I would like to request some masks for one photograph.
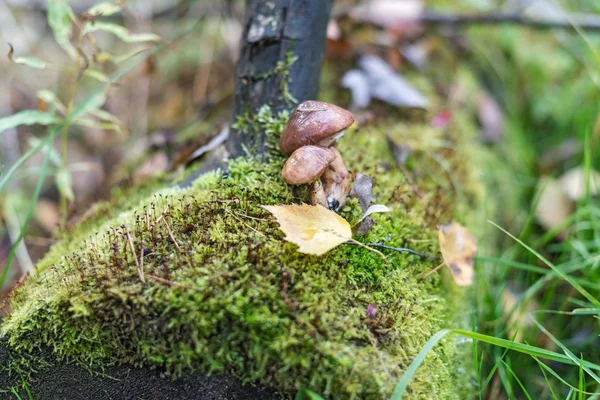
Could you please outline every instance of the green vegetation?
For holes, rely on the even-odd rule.
[[[463,294],[439,274],[420,280],[432,265],[413,256],[390,253],[386,265],[379,256],[357,246],[343,245],[321,258],[299,254],[293,244],[285,242],[276,222],[259,205],[300,203],[305,199],[305,190],[292,191],[278,175],[285,158],[274,150],[266,164],[243,158],[230,162],[227,179],[217,172],[206,175],[186,189],[169,188],[104,207],[59,242],[38,265],[37,275],[26,282],[13,298],[11,315],[1,325],[10,347],[19,353],[31,355],[48,346],[61,358],[73,359],[92,367],[118,362],[163,366],[174,375],[189,371],[228,372],[245,380],[264,383],[289,393],[306,386],[326,396],[376,398],[391,392],[402,372],[432,334],[449,324],[465,325]],[[411,158],[422,174],[420,188],[426,195],[419,199],[395,164],[382,131],[394,136],[396,128],[392,123],[348,133],[339,147],[351,169],[375,177],[374,196],[394,210],[388,215],[377,215],[375,227],[360,241],[369,243],[387,239],[387,244],[435,254],[437,249],[435,225],[451,220],[455,202],[466,210],[485,200],[480,176],[471,174],[463,161],[482,149],[473,143],[468,125],[439,131],[419,121],[401,128],[414,139],[415,153]],[[468,348],[451,340],[444,341],[425,361],[408,388],[412,398],[425,398],[435,392],[446,398],[462,398],[466,387],[460,370]],[[452,146],[452,152],[439,147],[450,170],[443,170],[430,155],[437,138]],[[350,201],[341,214],[352,223],[362,215],[355,199]],[[263,114],[260,122],[267,132],[281,128],[281,120]],[[367,318],[365,311],[370,303],[378,307],[375,318]],[[468,223],[477,222],[465,214]]]

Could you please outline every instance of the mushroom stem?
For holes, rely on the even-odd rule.
[[[320,180],[316,180],[313,184],[310,185],[309,190],[309,201],[312,206],[319,204],[324,207],[328,207],[327,197],[324,190],[322,182]]]
[[[351,178],[350,174],[342,157],[338,150],[334,147],[328,148],[335,154],[335,158],[328,166],[321,176],[321,181],[326,198],[326,205],[330,210],[339,211],[343,206],[350,190]]]

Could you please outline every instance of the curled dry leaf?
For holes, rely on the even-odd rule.
[[[397,165],[400,166],[404,166],[411,152],[411,147],[405,144],[400,144],[396,142],[388,135],[386,137]]]
[[[502,138],[503,134],[504,116],[501,107],[493,97],[486,92],[482,92],[477,97],[477,110],[478,118],[482,127],[482,139],[487,142],[496,143]]]
[[[509,336],[512,337],[514,341],[519,343],[522,342],[523,336],[523,332],[526,332],[533,324],[528,314],[536,310],[537,306],[536,302],[532,299],[520,302],[523,293],[517,293],[507,288],[502,291],[501,300],[504,314],[508,321],[507,325],[510,329]]]
[[[539,198],[535,212],[536,219],[546,230],[550,230],[556,227],[565,221],[572,213],[574,209],[574,204],[563,189],[560,182],[553,178],[549,177],[544,177],[539,180],[537,190],[536,198]],[[559,233],[559,238],[563,239],[566,235],[566,231],[564,230]]]
[[[315,206],[305,205],[285,205],[283,206],[261,206],[274,215],[280,225],[280,229],[286,234],[285,240],[297,244],[299,252],[307,254],[321,255],[343,243],[352,239],[352,232],[350,224],[336,213],[320,205]]]
[[[355,233],[361,235],[366,233],[374,226],[374,221],[368,216],[372,213],[377,212],[387,212],[391,211],[384,205],[377,205],[369,206],[372,200],[373,180],[368,176],[357,172],[354,182],[354,185],[349,195],[358,199],[359,205],[363,211],[363,215],[354,227]]]
[[[367,210],[372,200],[373,179],[368,176],[361,173],[356,173],[353,187],[349,195],[358,199],[359,204],[364,213]]]
[[[386,206],[381,204],[374,204],[376,205],[371,205],[364,213],[360,220],[357,222],[361,222],[370,215],[374,213],[381,213],[388,212],[392,211]]]
[[[473,259],[477,252],[477,241],[465,227],[454,221],[449,224],[440,226],[438,232],[438,237],[444,263],[448,266],[456,283],[460,286],[468,286],[472,284],[474,272],[473,265]]]
[[[371,97],[368,78],[366,74],[360,70],[354,69],[345,73],[341,81],[342,88],[343,87],[351,90],[352,96],[352,103],[351,108],[355,109],[367,108],[371,101]]]
[[[559,178],[559,182],[563,190],[568,196],[572,200],[576,201],[585,198],[589,185],[589,192],[591,196],[596,196],[600,188],[600,174],[594,170],[589,171],[589,179],[586,175],[586,170],[582,167],[576,167],[566,172]]]
[[[389,28],[394,27],[404,22],[417,20],[424,11],[425,5],[422,0],[375,0],[373,1],[363,2],[354,7],[350,12],[350,17],[357,21],[366,22]]]
[[[369,83],[371,97],[399,107],[424,108],[428,108],[428,101],[419,91],[400,75],[387,63],[382,59],[373,55],[364,55],[358,62],[359,66],[366,75]]]

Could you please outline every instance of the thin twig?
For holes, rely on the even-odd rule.
[[[426,274],[420,278],[422,279],[420,280],[424,280],[425,279],[432,274],[441,268],[445,265],[446,265],[445,262],[440,263],[438,266],[434,268]]]
[[[263,236],[265,236],[265,234],[264,233],[259,231],[243,221],[238,217],[235,215],[237,214],[230,210],[224,208],[223,210],[230,214],[231,216],[239,222],[246,226],[255,232]]]
[[[172,240],[177,248],[181,251],[181,249],[173,234],[171,229],[165,218],[161,218],[164,223],[167,229],[169,235]]]
[[[125,224],[124,226],[129,244],[131,248],[132,253],[137,269],[140,280],[144,283],[145,283],[145,279],[143,270],[141,269],[140,264],[137,258],[135,249],[132,238],[131,237],[129,229]]]
[[[399,167],[407,179],[415,195],[421,199],[424,197],[423,193],[418,189],[411,175],[404,165],[399,163]]]
[[[383,248],[401,253],[409,253],[418,256],[422,258],[433,259],[439,259],[439,257],[426,254],[418,252],[408,248],[399,248],[385,245],[381,243],[370,243],[369,246]]]
[[[600,30],[600,17],[592,14],[571,14],[564,18],[559,19],[553,18],[533,18],[517,13],[477,14],[445,14],[429,12],[425,12],[419,17],[418,21],[428,24],[435,25],[475,25],[480,24],[484,25],[495,24],[514,24],[527,26],[540,29],[550,29],[554,28],[567,29],[575,29],[575,27],[585,30]]]
[[[353,244],[358,245],[367,249],[381,256],[385,262],[385,263],[389,263],[389,262],[384,254],[378,250],[375,249],[367,245],[356,240],[351,238],[344,244]]]
[[[196,288],[190,286],[184,285],[156,276],[148,274],[149,275],[146,275],[148,278],[160,283],[166,284],[167,285],[184,289],[197,291],[200,292],[200,290]]]

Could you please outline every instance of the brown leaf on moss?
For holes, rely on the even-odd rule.
[[[438,236],[444,264],[448,266],[456,283],[460,286],[468,286],[472,284],[474,272],[473,267],[473,259],[477,252],[477,241],[464,226],[452,221],[450,224],[439,226]]]
[[[321,255],[343,243],[352,239],[352,233],[350,224],[336,213],[319,205],[315,206],[305,205],[286,205],[282,206],[262,206],[274,215],[280,225],[280,229],[286,234],[285,240],[299,245],[298,251],[307,254]]]

